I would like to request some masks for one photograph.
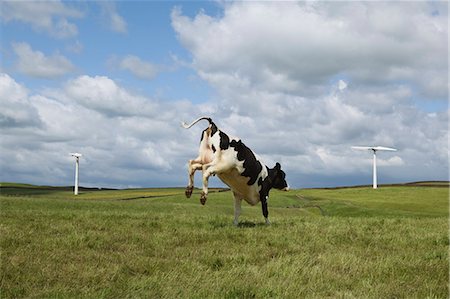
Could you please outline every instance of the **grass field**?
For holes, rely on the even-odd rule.
[[[272,192],[269,202],[271,225],[266,227],[259,206],[251,207],[244,204],[239,227],[233,227],[233,203],[230,192],[212,192],[205,206],[200,206],[198,190],[191,199],[184,199],[184,189],[84,190],[77,196],[72,195],[69,188],[40,187],[28,185],[1,184],[1,298],[448,298],[449,264],[448,212],[449,188],[413,185],[397,187],[330,189],[304,189],[287,192]]]

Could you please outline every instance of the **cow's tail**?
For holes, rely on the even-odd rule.
[[[188,124],[184,122],[181,123],[181,125],[183,128],[188,129],[190,128],[198,122],[202,120],[206,120],[208,121],[210,125],[215,124],[212,121],[212,119],[208,117],[201,117],[199,118],[190,124]]]

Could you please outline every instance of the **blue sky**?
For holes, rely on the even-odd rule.
[[[180,121],[190,121],[202,115],[210,115],[225,132],[240,137],[270,166],[280,161],[293,187],[333,186],[371,183],[371,156],[350,150],[351,145],[379,145],[399,148],[398,152],[379,156],[380,183],[448,179],[448,3],[443,1],[395,2],[310,2],[132,1],[109,2],[47,1],[39,2],[3,1],[1,13],[1,79],[0,90],[2,135],[1,180],[40,184],[69,185],[73,178],[73,163],[67,152],[83,152],[81,185],[116,187],[143,186],[182,186],[187,182],[186,161],[195,157],[202,124],[187,131],[179,128]]]
[[[176,7],[180,7],[186,15],[195,15],[199,10],[215,12],[219,6],[212,2],[184,2],[156,1],[150,2],[136,1],[131,3],[123,2],[111,2],[107,4],[103,2],[65,2],[66,6],[77,11],[81,15],[69,19],[77,26],[77,34],[67,38],[54,38],[52,34],[47,34],[40,29],[33,30],[29,24],[15,20],[4,22],[2,26],[5,58],[14,55],[8,45],[20,42],[27,42],[32,48],[42,52],[47,56],[59,53],[71,61],[76,68],[74,72],[51,81],[45,78],[41,80],[28,77],[16,72],[17,79],[28,83],[30,87],[39,87],[51,85],[68,78],[74,73],[92,75],[107,74],[122,82],[126,82],[127,86],[152,96],[157,95],[167,100],[182,98],[184,94],[196,95],[197,101],[205,101],[211,91],[206,83],[195,79],[195,73],[192,69],[184,67],[180,68],[175,58],[181,61],[189,61],[190,53],[179,42],[171,25],[171,11]],[[108,61],[126,55],[134,55],[145,61],[154,64],[160,74],[152,80],[138,80],[129,73],[122,71],[111,65]],[[104,6],[108,6],[115,11],[120,11],[120,17],[124,20],[125,26],[122,32],[114,29],[110,23],[110,16],[106,15]],[[14,58],[4,60],[3,68],[14,72]]]

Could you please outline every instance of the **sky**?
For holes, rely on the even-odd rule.
[[[63,186],[74,185],[74,160],[68,153],[77,152],[84,154],[80,160],[80,186],[113,188],[186,186],[187,182],[187,161],[196,157],[201,133],[208,123],[202,122],[187,131],[179,125],[183,121],[190,122],[201,116],[210,116],[222,131],[239,137],[271,168],[279,161],[291,187],[296,188],[372,184],[372,153],[352,150],[352,145],[397,147],[398,152],[380,152],[378,156],[378,180],[379,184],[449,179],[448,34],[448,3],[444,1],[381,2],[377,1],[350,1],[346,2],[314,1],[299,2],[243,1],[1,1],[0,90],[0,181]],[[218,178],[212,178],[211,186],[222,186]],[[196,174],[196,186],[201,187],[200,175]]]

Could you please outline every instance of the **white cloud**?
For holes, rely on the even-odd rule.
[[[142,96],[132,94],[125,89],[117,85],[114,81],[107,77],[101,76],[90,77],[85,75],[69,81],[66,85],[64,90],[67,96],[67,102],[74,101],[87,108],[98,111],[106,115],[113,116],[120,116],[135,115],[152,117],[157,113],[157,103],[150,101]]]
[[[111,27],[113,31],[121,33],[126,33],[127,31],[127,27],[126,23],[122,17],[116,13],[112,14],[111,13],[110,19],[111,17]]]
[[[2,155],[0,159],[1,181],[24,181],[40,184],[72,184],[72,161],[68,153],[76,151],[84,154],[81,163],[82,171],[81,184],[122,187],[133,185],[147,186],[152,185],[156,186],[183,185],[186,180],[186,161],[196,153],[197,136],[193,137],[194,133],[183,129],[178,125],[182,119],[189,119],[199,111],[189,102],[164,103],[139,95],[134,95],[107,77],[96,77],[82,76],[68,81],[61,87],[30,95],[26,88],[4,73],[0,78],[0,98],[3,109],[0,115],[2,126]],[[192,141],[193,147],[188,149],[181,146]]]
[[[304,178],[308,175],[327,177],[331,175],[365,173],[366,169],[359,166],[366,158],[355,158],[349,146],[356,144],[378,144],[400,148],[398,155],[381,160],[399,180],[439,177],[444,180],[448,174],[448,156],[441,154],[449,148],[443,141],[448,139],[447,125],[448,111],[441,111],[435,119],[416,107],[417,97],[427,97],[421,100],[445,100],[448,93],[442,82],[447,82],[447,65],[441,62],[447,60],[447,26],[436,27],[436,22],[445,25],[446,17],[433,16],[427,3],[331,2],[235,2],[224,4],[224,13],[214,18],[200,11],[193,19],[183,15],[180,8],[172,10],[172,25],[182,43],[192,54],[192,68],[218,92],[220,100],[213,115],[234,134],[242,137],[246,143],[265,158],[268,164],[280,161],[285,164],[291,176]],[[251,119],[250,124],[242,125],[235,119]]]
[[[351,145],[380,145],[398,148],[399,152],[380,155],[380,182],[407,181],[448,178],[448,110],[426,112],[417,107],[416,101],[438,100],[447,94],[442,78],[447,78],[447,35],[446,14],[433,16],[425,3],[331,2],[225,2],[223,15],[211,17],[202,12],[192,19],[184,16],[180,9],[172,12],[172,24],[180,40],[192,55],[190,65],[215,91],[215,99],[196,106],[188,100],[175,102],[163,101],[132,92],[123,84],[106,76],[79,76],[51,89],[31,91],[6,74],[1,77],[0,92],[3,106],[12,107],[1,112],[3,124],[2,131],[1,180],[12,180],[43,184],[72,184],[73,162],[67,154],[74,151],[83,152],[81,185],[120,186],[179,186],[187,183],[186,161],[196,156],[199,139],[204,123],[186,131],[178,126],[180,121],[191,121],[201,115],[210,115],[219,127],[231,135],[238,136],[271,166],[280,161],[292,187],[315,186],[329,186],[338,181],[348,184],[371,183],[371,157],[351,151]],[[149,63],[139,71],[142,77],[151,78],[151,64],[138,57],[128,56],[115,59],[115,67],[133,71]],[[36,51],[29,49],[30,54],[50,60],[56,56],[36,55]]]
[[[422,75],[425,71],[434,70],[438,76],[447,78],[447,65],[441,61],[447,54],[447,26],[443,26],[444,30],[437,30],[433,24],[439,22],[445,25],[445,17],[437,17],[432,15],[427,4],[420,2],[395,3],[365,2],[236,2],[225,5],[223,16],[212,17],[201,12],[191,19],[183,15],[180,9],[174,9],[172,13],[172,24],[178,35],[179,39],[193,54],[193,65],[202,77],[220,90],[222,85],[239,87],[242,82],[261,90],[286,92],[308,96],[321,94],[326,92],[329,79],[342,74],[351,78],[354,83],[386,83],[405,80],[414,83],[424,82]],[[228,84],[221,84],[224,78]],[[443,87],[439,85],[441,92]]]
[[[421,91],[425,97],[437,99],[448,99],[448,94],[449,82],[448,71],[446,75],[438,71],[429,70],[423,73],[422,76],[423,80],[417,83],[420,85]]]
[[[40,118],[35,108],[31,104],[28,97],[28,92],[25,87],[17,83],[16,81],[6,74],[0,74],[0,105],[2,108],[0,112],[0,123],[2,128],[21,128],[35,126],[40,126]]]
[[[398,156],[394,156],[387,159],[381,159],[377,158],[377,165],[382,166],[401,166],[405,164],[402,158]]]
[[[68,21],[68,18],[80,18],[84,15],[76,9],[65,4],[60,1],[2,1],[2,8],[0,11],[1,18],[4,22],[17,21],[23,22],[31,25],[34,30],[40,32],[45,32],[50,35],[59,38],[66,38],[75,36],[79,33],[76,25]]]
[[[29,44],[23,42],[21,43],[13,43],[12,47],[18,58],[17,67],[18,71],[33,77],[46,78],[55,78],[66,74],[72,72],[75,68],[67,58],[57,53],[50,56],[47,56],[43,53],[39,51],[34,51]]]
[[[80,54],[83,50],[84,47],[82,43],[78,40],[76,40],[76,41],[71,44],[70,44],[67,46],[66,47],[67,50],[71,52],[76,54]]]
[[[342,80],[339,80],[338,85],[338,89],[341,91],[347,88],[347,86],[348,86],[346,82]]]
[[[0,161],[2,172],[1,180],[22,181],[41,184],[71,184],[73,179],[73,162],[67,154],[74,151],[83,153],[81,185],[93,185],[121,187],[132,186],[180,186],[186,183],[186,162],[197,154],[198,139],[205,124],[200,124],[189,130],[182,129],[179,125],[180,121],[189,121],[209,112],[219,127],[229,134],[238,136],[271,167],[279,160],[287,173],[290,184],[295,187],[317,184],[328,185],[322,180],[359,174],[361,178],[370,175],[370,157],[355,154],[349,147],[356,144],[377,144],[396,147],[400,150],[393,155],[380,156],[380,172],[402,181],[422,179],[439,178],[446,174],[447,148],[448,133],[447,129],[447,113],[424,114],[411,108],[387,113],[386,117],[363,111],[345,102],[345,93],[335,95],[333,89],[328,96],[315,101],[293,96],[260,94],[258,106],[268,106],[255,109],[255,113],[213,104],[196,106],[187,101],[179,102],[163,102],[140,95],[134,94],[110,78],[83,76],[68,81],[61,87],[33,94],[5,73],[0,78],[0,96],[2,107],[9,107],[2,110],[2,154]]]
[[[123,17],[118,14],[116,10],[116,6],[114,2],[99,2],[100,7],[101,5],[102,14],[105,23],[107,27],[108,27],[113,31],[119,33],[127,33],[127,24]]]
[[[127,55],[127,56],[120,58],[114,56],[109,59],[108,63],[111,67],[115,68],[119,68],[119,69],[128,71],[138,78],[146,80],[151,80],[155,78],[159,71],[157,66],[149,62],[145,61],[138,57],[133,55]]]

